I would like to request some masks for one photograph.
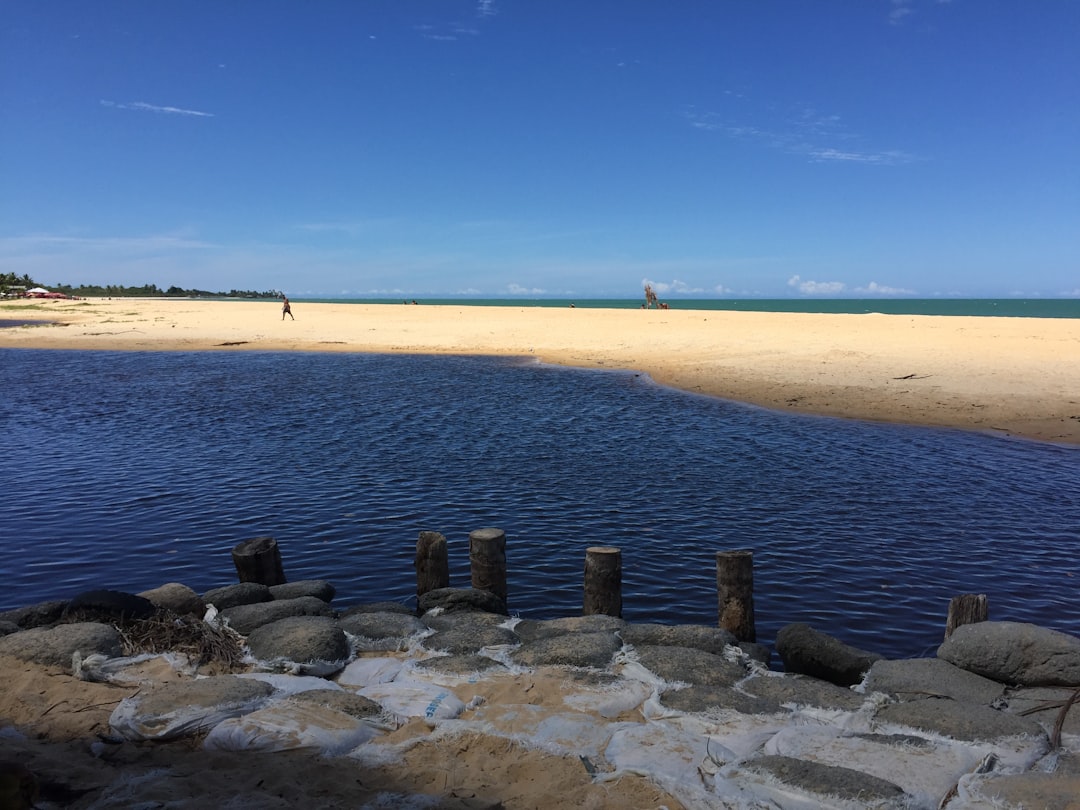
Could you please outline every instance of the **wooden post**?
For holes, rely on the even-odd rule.
[[[988,617],[988,602],[986,594],[964,594],[952,598],[949,605],[944,639],[948,639],[956,628],[961,625],[986,621]]]
[[[730,632],[740,641],[756,642],[756,632],[753,599],[753,552],[748,549],[716,552],[716,573],[718,597],[718,618],[720,627]]]
[[[265,536],[239,542],[232,550],[232,556],[240,582],[253,582],[269,586],[286,583],[279,547],[274,538]]]
[[[497,528],[482,528],[469,533],[471,578],[473,588],[491,592],[500,597],[505,603],[507,599],[505,538],[505,532]]]
[[[431,531],[421,531],[416,545],[415,563],[417,582],[417,598],[432,590],[449,587],[449,572],[447,542],[445,537],[440,533]]]
[[[621,550],[613,547],[589,547],[586,551],[584,574],[584,594],[583,615],[603,614],[622,618],[621,575]]]

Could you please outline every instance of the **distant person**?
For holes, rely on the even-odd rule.
[[[289,300],[286,296],[283,295],[282,320],[284,320],[287,313],[292,320],[296,320],[295,319],[291,311],[291,308]]]

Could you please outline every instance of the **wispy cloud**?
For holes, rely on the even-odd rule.
[[[507,284],[507,290],[509,294],[516,295],[541,295],[547,292],[545,289],[539,288],[529,288],[515,283]]]
[[[649,285],[659,294],[673,293],[680,294],[704,293],[705,289],[701,287],[696,287],[678,279],[674,279],[670,282],[659,281],[647,278],[642,278],[642,286]]]
[[[788,286],[794,287],[804,294],[812,295],[829,294],[837,294],[842,292],[847,288],[843,282],[835,281],[821,282],[809,280],[804,280],[798,275],[794,275],[787,282]]]
[[[478,0],[476,11],[477,16],[482,18],[494,16],[498,13],[498,9],[496,7],[496,0]]]
[[[102,99],[100,102],[101,106],[117,109],[144,111],[162,114],[201,117],[214,117],[213,113],[170,106],[155,105],[144,102],[130,102],[122,103]]]
[[[474,16],[475,23],[456,21],[435,24],[427,23],[414,26],[414,28],[423,38],[435,41],[452,42],[467,37],[477,37],[481,32],[476,23],[484,21],[497,15],[498,11],[495,0],[477,0]]]
[[[788,286],[796,288],[800,293],[808,295],[820,295],[839,294],[847,292],[848,288],[844,282],[836,281],[821,281],[805,280],[799,275],[794,275],[788,279]],[[855,287],[850,291],[858,295],[887,296],[914,295],[915,290],[882,285],[872,281],[866,285]]]
[[[683,113],[691,126],[700,130],[719,133],[730,139],[755,143],[763,147],[805,157],[814,162],[842,162],[881,165],[896,165],[914,162],[918,159],[909,153],[894,149],[885,150],[860,148],[862,136],[848,128],[839,115],[819,113],[814,107],[803,105],[769,125],[761,125],[757,121],[747,120],[747,114],[741,112],[723,113],[689,108]]]

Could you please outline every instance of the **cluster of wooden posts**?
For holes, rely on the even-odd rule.
[[[753,596],[753,552],[749,550],[716,551],[716,578],[718,601],[718,626],[730,632],[740,641],[756,642]],[[586,549],[584,565],[583,615],[601,614],[622,617],[622,557],[619,547],[595,546]],[[482,528],[469,532],[471,583],[473,588],[490,592],[507,603],[506,534],[499,528]],[[259,537],[239,543],[231,552],[240,581],[274,585],[286,582],[279,548],[273,537]],[[441,533],[421,530],[416,545],[415,567],[418,598],[429,591],[449,587],[448,541]],[[987,596],[966,594],[952,598],[949,606],[945,637],[961,624],[985,621],[988,617]]]

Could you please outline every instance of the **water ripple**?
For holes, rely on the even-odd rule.
[[[1073,597],[1079,576],[1080,451],[961,433],[792,416],[664,389],[637,374],[557,369],[519,360],[321,354],[40,352],[0,351],[0,418],[17,433],[8,453],[0,521],[5,540],[3,608],[64,596],[92,586],[142,590],[175,579],[202,591],[236,579],[229,552],[238,541],[266,533],[279,539],[289,579],[328,578],[338,587],[338,603],[412,598],[412,562],[418,530],[438,530],[449,538],[452,585],[468,585],[468,532],[489,525],[507,530],[511,609],[540,618],[580,613],[584,549],[593,544],[623,548],[624,614],[635,621],[716,623],[715,551],[732,548],[754,549],[758,637],[769,642],[784,623],[804,620],[851,643],[892,656],[920,655],[940,642],[948,600],[961,592],[987,593],[993,618],[1030,621],[1080,634],[1080,607]]]

